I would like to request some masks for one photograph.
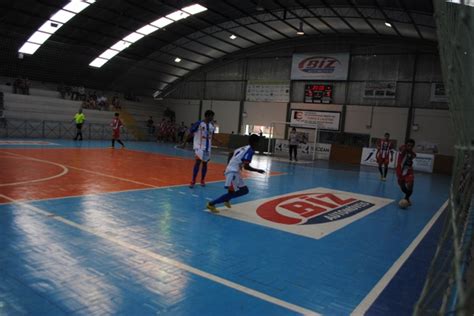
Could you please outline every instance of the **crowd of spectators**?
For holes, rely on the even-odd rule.
[[[118,95],[114,95],[113,97],[109,99],[104,95],[97,95],[96,91],[92,92],[94,93],[87,94],[86,98],[83,102],[82,107],[86,109],[92,109],[104,111],[117,111],[121,110],[120,101]]]
[[[155,125],[152,117],[150,117],[146,123],[147,128],[150,135],[156,136],[158,142],[178,142],[183,143],[185,135],[188,128],[183,122],[179,125],[174,121],[168,118],[163,118],[159,124]]]
[[[120,100],[118,95],[116,94],[110,98],[103,94],[98,94],[97,91],[87,91],[84,86],[68,86],[62,83],[58,87],[58,91],[63,99],[68,99],[73,100],[82,101],[82,108],[87,109],[91,109],[105,111],[117,111],[121,110]]]

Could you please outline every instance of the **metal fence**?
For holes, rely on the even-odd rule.
[[[74,123],[70,121],[68,122],[64,121],[32,120],[4,119],[0,119],[0,137],[5,138],[37,138],[60,139],[73,139],[76,134],[76,127]],[[91,140],[109,140],[112,136],[112,131],[109,124],[89,123],[85,123],[82,128],[83,138]],[[137,137],[130,131],[125,128],[122,130],[121,137],[124,140],[137,140]],[[148,135],[148,130],[145,128],[136,128],[142,131],[144,135]],[[150,136],[148,140],[155,140],[154,136]]]

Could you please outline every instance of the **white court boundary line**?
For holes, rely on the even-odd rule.
[[[38,179],[21,181],[19,182],[8,183],[0,184],[0,187],[12,186],[16,185],[25,184],[35,183],[45,181],[52,180],[60,177],[63,176],[69,172],[68,168],[65,166],[61,164],[44,160],[42,160],[26,156],[21,156],[21,155],[17,157],[7,156],[3,156],[3,158],[12,159],[23,159],[27,160],[36,161],[57,166],[63,169],[62,172],[59,173],[53,176]],[[4,152],[10,154],[12,153],[6,152]]]
[[[441,215],[447,206],[449,200],[446,200],[431,219],[420,232],[416,237],[405,250],[402,254],[366,296],[353,311],[350,315],[364,315],[393,278],[417,247]]]
[[[221,277],[212,274],[175,260],[151,251],[120,240],[111,236],[80,224],[74,222],[50,212],[41,209],[32,205],[12,199],[0,193],[0,197],[1,197],[17,205],[27,208],[36,213],[88,233],[106,240],[116,245],[126,249],[157,260],[193,274],[217,283],[254,297],[273,304],[304,315],[318,316],[322,315],[300,306],[281,300],[277,298],[239,284]]]
[[[73,195],[62,197],[49,198],[37,199],[28,200],[28,202],[33,202],[40,201],[82,197],[99,196],[110,194],[120,193],[127,192],[140,191],[154,189],[166,189],[182,187],[184,188],[188,188],[190,184],[181,184],[165,186],[159,186],[145,183],[125,178],[118,177],[86,169],[84,169],[66,165],[62,165],[57,163],[46,160],[35,158],[25,155],[10,152],[1,150],[0,153],[4,153],[19,157],[38,161],[42,162],[49,163],[63,167],[67,169],[74,169],[98,175],[111,178],[122,181],[129,182],[146,186],[146,188],[143,188],[106,192],[87,194],[77,195]],[[214,183],[225,182],[225,179],[221,180],[218,180],[206,182],[207,184]],[[286,173],[279,173],[281,174],[272,175],[268,174],[268,177],[281,176],[288,174]],[[0,203],[0,205],[6,205],[12,202],[8,202],[6,203]],[[254,178],[254,175],[250,175],[248,179]]]

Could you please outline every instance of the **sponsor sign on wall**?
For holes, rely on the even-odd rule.
[[[416,153],[416,157],[413,161],[413,168],[415,171],[419,171],[432,173],[434,165],[434,154]],[[378,166],[376,159],[376,148],[363,148],[360,164],[365,165],[374,166]],[[397,163],[398,155],[397,150],[394,154],[393,162],[390,162],[389,167],[391,168],[395,168]]]
[[[413,169],[416,171],[430,172],[431,173],[433,172],[434,160],[434,154],[416,153],[416,157],[413,161]]]
[[[362,153],[361,160],[361,164],[364,165],[374,166],[378,166],[376,155],[377,149],[375,148],[363,148]],[[395,150],[393,153],[393,161],[389,162],[389,168],[395,168],[396,164],[397,153]]]
[[[274,102],[289,102],[289,97],[290,85],[288,82],[280,83],[265,82],[253,81],[249,81],[247,84],[246,97],[246,101]]]
[[[445,87],[443,83],[432,83],[431,86],[430,102],[444,102],[442,103],[448,102],[448,99],[446,94]]]
[[[313,143],[300,143],[298,146],[298,159],[312,159],[312,154],[314,150],[315,144]],[[331,144],[316,143],[315,152],[315,159],[329,160],[331,148]],[[282,155],[286,157],[290,156],[289,155],[289,141],[282,139],[277,139],[275,145],[275,155]]]
[[[396,81],[368,81],[365,86],[364,93],[364,98],[377,98],[394,99],[396,95]]]
[[[305,127],[313,128],[316,124],[320,130],[327,130],[338,131],[340,127],[340,123],[341,113],[339,112],[321,111],[299,110],[291,110],[291,117],[290,122],[298,127]]]
[[[349,57],[349,53],[321,54],[294,54],[292,61],[291,80],[303,80],[307,79],[314,80],[347,80],[348,73]]]
[[[265,199],[236,204],[232,206],[232,211],[227,212],[223,211],[219,214],[234,219],[252,223],[298,235],[316,239],[322,238],[390,204],[394,200],[377,197],[330,189],[320,187],[307,190],[294,192]]]

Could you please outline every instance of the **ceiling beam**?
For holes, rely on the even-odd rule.
[[[299,0],[296,0],[296,3],[309,12],[313,17],[314,18],[318,19],[319,21],[325,25],[330,29],[336,33],[339,33],[339,31],[333,27],[328,23],[322,19],[322,18],[318,16],[308,7]]]
[[[377,0],[374,0],[374,2],[377,8],[382,14],[386,20],[386,22],[389,22],[389,24],[391,20],[388,17],[384,10],[379,4]],[[397,34],[398,36],[403,37],[404,37],[398,30],[398,28],[393,24],[395,23],[391,23],[391,25],[394,30]]]
[[[244,15],[245,16],[255,20],[260,23],[264,25],[268,28],[284,37],[285,38],[290,38],[289,36],[283,33],[277,29],[266,23],[259,18],[241,9],[233,4],[230,3],[225,0],[221,0],[221,2]],[[272,38],[271,41],[274,41]]]
[[[273,0],[275,3],[285,10],[289,12],[295,16],[303,23],[307,25],[312,29],[317,32],[317,33],[322,34],[322,32],[310,23],[308,22],[302,17],[294,11],[293,10],[288,8],[281,4],[282,3],[278,0]]]
[[[355,0],[348,0],[349,5],[356,11],[359,15],[369,26],[372,30],[372,31],[378,35],[380,35],[380,34],[376,28],[374,26],[365,16],[356,5]]]
[[[425,39],[420,30],[418,26],[414,20],[410,12],[407,8],[405,4],[404,0],[399,0],[400,5],[408,16],[416,31],[419,37],[424,40]]]

